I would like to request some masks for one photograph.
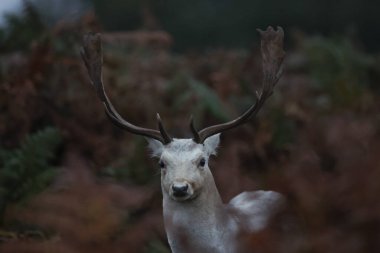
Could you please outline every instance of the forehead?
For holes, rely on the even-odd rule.
[[[162,157],[174,158],[189,159],[196,159],[203,154],[203,146],[204,145],[195,143],[192,139],[174,139],[171,143],[166,146],[165,147],[162,154]]]

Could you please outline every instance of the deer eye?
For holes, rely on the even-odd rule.
[[[159,166],[162,170],[163,169],[165,168],[165,163],[163,161],[159,161]]]
[[[207,161],[203,158],[199,161],[199,165],[200,167],[204,167],[206,162]]]

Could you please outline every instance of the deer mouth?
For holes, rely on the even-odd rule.
[[[189,193],[189,192],[179,194],[174,192],[170,194],[171,198],[175,201],[179,202],[190,201],[195,199],[200,195],[196,192]]]
[[[172,192],[170,195],[173,200],[181,202],[181,201],[185,201],[191,199],[193,195],[188,192]]]
[[[174,182],[170,187],[169,194],[172,199],[176,201],[185,201],[189,199],[194,195],[194,191],[192,185],[189,183],[185,181]]]
[[[189,195],[187,192],[181,191],[179,192],[173,192],[173,196],[177,198],[181,198],[186,197]]]
[[[190,199],[191,196],[187,194],[188,195],[180,196],[172,195],[172,199],[179,202],[185,201]]]
[[[196,199],[198,195],[185,195],[187,196],[179,197],[172,196],[172,199],[178,202],[182,202],[189,201]]]

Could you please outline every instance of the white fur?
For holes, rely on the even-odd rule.
[[[150,138],[146,138],[146,139],[148,142],[148,147],[152,153],[152,157],[160,157],[161,154],[163,150],[164,146],[160,141]]]
[[[182,151],[191,151],[196,144],[200,146],[203,144],[197,144],[191,139],[178,139],[174,138],[172,142],[166,145],[168,150],[170,148],[171,153],[182,154]],[[216,134],[209,137],[204,141],[203,148],[204,151],[207,156],[216,155],[216,151],[218,147],[220,140],[220,134]],[[149,144],[148,146],[152,153],[152,157],[160,157],[164,150],[165,145],[161,143],[161,142],[151,138],[146,138]]]
[[[238,236],[241,231],[257,231],[264,228],[282,199],[278,193],[261,191],[253,192],[245,192],[237,196],[227,205],[223,204],[207,163],[210,155],[215,155],[220,141],[220,133],[206,139],[203,144],[196,143],[191,139],[174,139],[171,143],[164,145],[157,140],[147,139],[153,156],[159,157],[164,166],[161,172],[161,184],[163,196],[163,210],[165,227],[169,243],[173,253],[199,252],[222,253],[233,253],[240,252],[238,248]],[[189,185],[185,196],[176,196],[172,189],[176,185]],[[206,160],[204,166],[200,165],[202,159]]]
[[[240,219],[242,220],[246,230],[253,232],[258,231],[266,227],[270,219],[274,214],[278,210],[279,210],[284,203],[284,199],[282,195],[276,192],[272,191],[255,191],[253,192],[244,192],[234,197],[229,203],[230,207],[236,211]]]
[[[215,135],[208,137],[204,142],[205,150],[208,155],[216,155],[217,152],[216,151],[219,145],[220,139],[220,134],[215,134]]]

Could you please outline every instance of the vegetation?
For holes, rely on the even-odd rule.
[[[11,150],[0,149],[0,162],[1,166],[0,175],[0,182],[1,210],[5,210],[6,206],[10,203],[19,203],[36,194],[45,189],[51,182],[56,172],[50,163],[55,156],[56,150],[61,141],[60,136],[57,130],[52,128],[48,128],[37,133],[27,137],[19,149]]]
[[[145,140],[122,131],[111,125],[93,91],[79,55],[82,34],[88,31],[102,31],[104,40],[104,80],[107,91],[122,115],[139,125],[154,127],[156,111],[160,113],[168,129],[177,137],[189,137],[188,121],[191,114],[195,115],[196,125],[204,126],[226,120],[245,110],[255,100],[254,91],[260,87],[261,60],[256,50],[214,49],[199,53],[173,53],[170,47],[171,34],[146,31],[110,33],[101,30],[102,24],[90,13],[78,21],[62,23],[50,28],[42,26],[31,5],[26,5],[25,16],[10,18],[9,26],[1,31],[0,88],[0,201],[1,209],[0,252],[116,252],[169,253],[162,222],[159,173],[145,146]],[[270,189],[282,192],[288,199],[288,210],[273,227],[245,238],[250,251],[265,252],[376,252],[380,250],[378,235],[380,231],[380,204],[378,200],[380,169],[380,88],[379,54],[363,52],[350,38],[297,35],[287,51],[284,74],[263,111],[246,126],[224,134],[218,158],[211,162],[217,185],[225,202],[243,190]]]
[[[218,47],[235,48],[240,47],[245,48],[251,46],[253,41],[258,41],[254,32],[257,27],[265,27],[269,24],[279,24],[288,28],[288,32],[300,30],[311,34],[315,33],[332,36],[339,34],[343,34],[358,40],[372,50],[379,50],[379,45],[373,38],[378,37],[380,33],[377,28],[380,22],[375,18],[380,4],[375,1],[369,1],[364,4],[359,0],[347,0],[343,2],[338,1],[332,2],[328,0],[312,0],[306,1],[290,0],[286,1],[270,0],[194,0],[190,2],[185,0],[130,0],[121,2],[116,0],[112,0],[105,2],[101,0],[91,0],[98,16],[108,30],[127,30],[140,28],[151,29],[161,28],[169,32],[175,39],[175,49],[182,51],[194,47],[200,49]]]

